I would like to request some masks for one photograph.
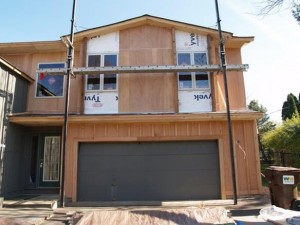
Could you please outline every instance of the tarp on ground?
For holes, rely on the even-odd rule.
[[[195,208],[173,209],[164,209],[142,210],[103,210],[88,212],[85,214],[77,224],[78,225],[116,225],[114,224],[123,225],[179,225],[197,225],[201,224],[205,225],[214,224],[235,224],[233,219],[228,217],[226,209],[221,207],[215,208]]]

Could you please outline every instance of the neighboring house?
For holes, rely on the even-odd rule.
[[[65,196],[70,202],[103,201],[155,201],[225,199],[232,196],[232,180],[222,73],[192,72],[171,73],[164,73],[79,75],[71,79],[69,118],[66,155]],[[61,40],[44,42],[0,43],[0,55],[36,80],[30,83],[28,93],[24,90],[24,96],[28,95],[26,113],[9,115],[10,124],[23,127],[26,131],[16,138],[14,149],[22,151],[24,155],[18,166],[24,168],[20,173],[24,178],[19,185],[20,190],[33,189],[37,191],[59,188],[60,151],[63,121],[65,89],[65,78],[61,76],[37,74],[35,70],[45,68],[63,68],[66,60],[66,48],[63,35]],[[75,33],[75,67],[120,66],[175,65],[190,65],[219,64],[218,55],[218,30],[151,16],[146,15],[117,23]],[[247,110],[243,72],[228,72],[228,82],[232,119],[238,192],[238,196],[245,195],[259,194],[262,192],[256,128],[256,120],[261,115]],[[241,64],[241,46],[253,41],[254,37],[238,37],[228,32],[222,32],[226,40],[227,64]]]
[[[28,88],[30,84],[34,83],[35,80],[9,63],[0,56],[0,195],[18,191],[22,188],[23,174],[22,161],[24,160],[24,156],[22,140],[25,131],[24,127],[17,124],[9,123],[8,119],[8,115],[26,112],[27,98]]]

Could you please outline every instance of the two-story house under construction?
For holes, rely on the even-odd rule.
[[[216,199],[225,199],[233,195],[230,157],[223,78],[222,72],[187,72],[134,73],[79,75],[71,79],[68,129],[65,164],[65,197],[69,202],[146,201],[170,201]],[[41,42],[0,43],[0,56],[35,80],[29,83],[26,108],[23,113],[11,114],[8,119],[18,130],[16,137],[9,137],[19,144],[14,146],[18,155],[16,176],[10,176],[11,171],[3,171],[4,180],[11,183],[10,189],[1,195],[19,191],[28,191],[59,190],[60,174],[60,157],[62,138],[66,80],[64,75],[37,73],[37,69],[65,68],[66,56],[65,35],[60,40]],[[124,21],[75,33],[74,39],[75,55],[74,67],[185,65],[219,65],[218,43],[219,45],[218,30],[152,16],[145,15]],[[228,82],[232,121],[238,196],[260,194],[262,190],[261,185],[260,166],[256,126],[256,120],[261,115],[247,110],[243,71],[228,71]],[[228,64],[242,64],[241,55],[242,46],[253,41],[253,37],[238,37],[228,32],[223,32]]]

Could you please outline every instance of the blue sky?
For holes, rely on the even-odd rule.
[[[246,89],[247,102],[255,98],[268,109],[271,119],[280,121],[282,105],[288,93],[293,93],[298,97],[300,90],[299,54],[300,50],[300,27],[292,16],[289,10],[284,10],[262,18],[256,15],[259,0],[219,0],[219,5],[222,29],[233,33],[237,36],[255,36],[255,41],[242,49],[243,63],[249,64],[250,69],[244,73]],[[215,0],[210,0],[153,0],[149,1],[137,0],[101,0],[77,0],[76,31],[108,24],[147,14],[199,25],[216,28]],[[0,42],[16,42],[58,40],[61,36],[69,33],[72,6],[73,0],[50,0],[46,1],[30,0],[1,0],[0,28]]]

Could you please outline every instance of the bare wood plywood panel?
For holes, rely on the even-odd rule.
[[[99,126],[95,126],[95,138],[107,137],[106,136],[106,132],[107,128],[105,124],[101,126],[97,125]]]
[[[137,74],[125,75],[125,74],[120,76],[119,81],[119,112],[123,112],[127,113],[134,112],[175,112],[175,108],[174,101],[175,95],[173,89],[175,85],[175,76],[172,74]]]
[[[162,124],[154,124],[153,127],[153,132],[152,136],[156,136],[158,137],[165,136],[164,127],[164,125]]]
[[[165,135],[169,137],[176,136],[176,130],[175,126],[177,126],[173,123],[168,123],[170,124],[164,124],[164,129]]]
[[[16,66],[21,70],[25,72],[34,79],[37,80],[36,70],[39,63],[60,62],[66,62],[66,52],[53,52],[51,53],[28,53],[13,55],[5,55],[4,57],[15,66]],[[54,98],[35,98],[36,85],[36,81],[30,85],[28,95],[28,100],[27,111],[33,113],[60,113],[64,111],[64,97]],[[82,77],[80,76],[75,79],[71,79],[70,100],[70,108],[69,106],[70,113],[79,113],[82,109],[81,103],[82,97],[81,98],[82,86]],[[80,57],[78,52],[75,53],[74,65],[78,65],[81,63],[79,61]]]
[[[118,136],[121,137],[128,137],[130,132],[130,128],[128,124],[119,124],[118,129]]]
[[[208,35],[207,37],[208,51],[208,58],[209,64],[217,64],[216,58],[216,54],[215,43],[214,39],[212,36]],[[212,98],[212,111],[214,112],[216,111],[217,99],[216,82],[215,73],[210,72],[210,79]]]
[[[254,149],[253,149],[255,156],[256,166],[256,170],[260,172],[261,170],[260,156],[259,149],[258,133],[257,132],[258,128],[257,127],[256,121],[253,121],[252,124],[252,131],[254,138]],[[258,187],[256,188],[258,188],[257,192],[260,193],[264,192],[263,191],[262,187],[262,183],[261,174],[259,173],[257,177],[257,180],[254,180],[254,183],[257,183]]]
[[[227,72],[227,78],[230,104],[230,108],[234,110],[246,110],[246,102],[245,89],[243,73],[241,72],[234,72],[230,71],[232,72]],[[216,111],[221,111],[226,110],[225,95],[223,77],[223,73],[218,73],[213,75],[211,80],[213,93],[215,97],[214,102]],[[228,64],[242,64],[240,49],[236,48],[232,49],[233,48],[226,48],[226,59]],[[215,55],[215,59],[209,59],[213,61],[219,62],[217,48],[214,53],[210,52],[211,55]]]
[[[228,133],[227,123],[225,121],[223,124],[222,122],[223,137],[222,141],[223,151],[223,158],[225,178],[224,182],[225,184],[226,196],[231,196],[233,195],[232,180],[231,161],[229,146]],[[238,183],[238,180],[237,181]]]
[[[211,123],[209,122],[204,122],[206,123],[201,123],[199,129],[200,135],[210,135],[212,134],[211,127]]]
[[[142,132],[141,125],[142,124],[131,124],[130,127],[130,136],[133,137],[140,137]]]
[[[172,49],[172,36],[171,38],[172,33],[171,29],[155,26],[147,25],[138,26],[138,27],[122,30],[120,32],[120,49],[137,49],[150,48],[148,49],[157,48],[161,48]]]
[[[28,100],[27,111],[33,113],[53,113],[62,112],[64,108],[64,102],[62,97],[54,98],[36,98],[36,82],[30,86],[28,96]],[[66,54],[62,52],[63,53],[44,54],[38,53],[40,54],[33,54],[32,57],[32,62],[30,70],[30,76],[37,80],[37,76],[36,71],[37,68],[39,63],[58,62],[65,62],[66,57],[65,59]]]
[[[109,137],[116,137],[118,136],[119,128],[118,130],[118,125],[114,124],[110,124],[112,125],[107,125],[106,128],[106,133],[105,135]]]
[[[177,100],[176,85],[177,79],[175,74],[171,73],[162,74],[122,74],[119,78],[119,112],[176,112],[176,98]],[[124,66],[155,65],[170,65],[174,63],[173,54],[172,31],[169,29],[145,25],[143,26],[120,31],[120,42],[119,65]]]
[[[176,136],[188,136],[188,123],[186,123],[182,122],[184,123],[177,123],[176,126]]]
[[[256,172],[257,171],[261,171],[260,164],[259,149],[258,142],[258,138],[256,124],[254,121],[249,121],[244,123],[245,129],[245,137],[247,137],[245,141],[245,145],[248,146],[249,150],[249,155],[248,159],[249,163],[248,169],[249,171],[248,173],[249,175],[250,184],[249,191],[256,190],[259,192],[263,191],[262,190],[262,184],[261,175]],[[250,167],[254,164],[256,164],[256,167]]]
[[[1,55],[1,56],[14,66],[21,70],[22,71],[29,75],[34,79],[35,79],[35,76],[32,76],[31,70],[32,60],[32,54],[12,54],[14,55],[8,54],[10,55]]]
[[[249,183],[247,171],[247,164],[248,162],[246,158],[247,154],[247,149],[246,151],[245,144],[244,127],[242,122],[235,122],[233,127],[233,131],[234,135],[233,140],[236,158],[236,167],[240,169],[236,169],[236,174],[239,179],[238,186],[238,190],[243,190],[248,191],[248,185]],[[239,192],[238,194],[243,194]]]
[[[232,182],[230,158],[230,154],[228,142],[228,134],[226,121],[219,122],[202,122],[144,123],[139,123],[105,124],[101,123],[89,124],[72,124],[69,128],[68,147],[68,160],[67,173],[73,174],[73,178],[66,183],[68,192],[67,195],[76,198],[74,184],[76,187],[76,179],[75,174],[78,166],[73,164],[77,159],[76,151],[77,147],[72,145],[82,141],[87,142],[113,142],[144,141],[163,141],[198,140],[218,140],[220,161],[222,196],[224,198],[232,195]],[[235,145],[236,157],[237,173],[238,193],[243,195],[252,194],[261,194],[261,183],[259,179],[259,170],[253,169],[257,167],[257,160],[258,151],[254,136],[254,131],[255,121],[233,121],[234,140],[238,139],[241,146],[246,152],[246,159],[243,152],[237,149]],[[74,162],[69,160],[70,159],[76,160]]]
[[[232,103],[232,108],[235,109],[246,109],[246,100],[245,89],[243,73],[241,72],[230,72],[228,76],[228,81],[230,90],[235,90],[230,92],[230,98],[233,98]],[[228,49],[226,50],[227,58],[227,63],[230,64],[232,63],[237,64],[242,64],[241,53],[241,49],[235,48],[233,49]]]
[[[223,135],[223,124],[225,124],[217,121],[214,122],[213,120],[211,123],[210,121],[211,126],[212,134],[217,135]]]
[[[190,123],[187,129],[188,129],[188,134],[191,136],[195,136],[199,135],[199,123],[192,123],[191,125]]]

